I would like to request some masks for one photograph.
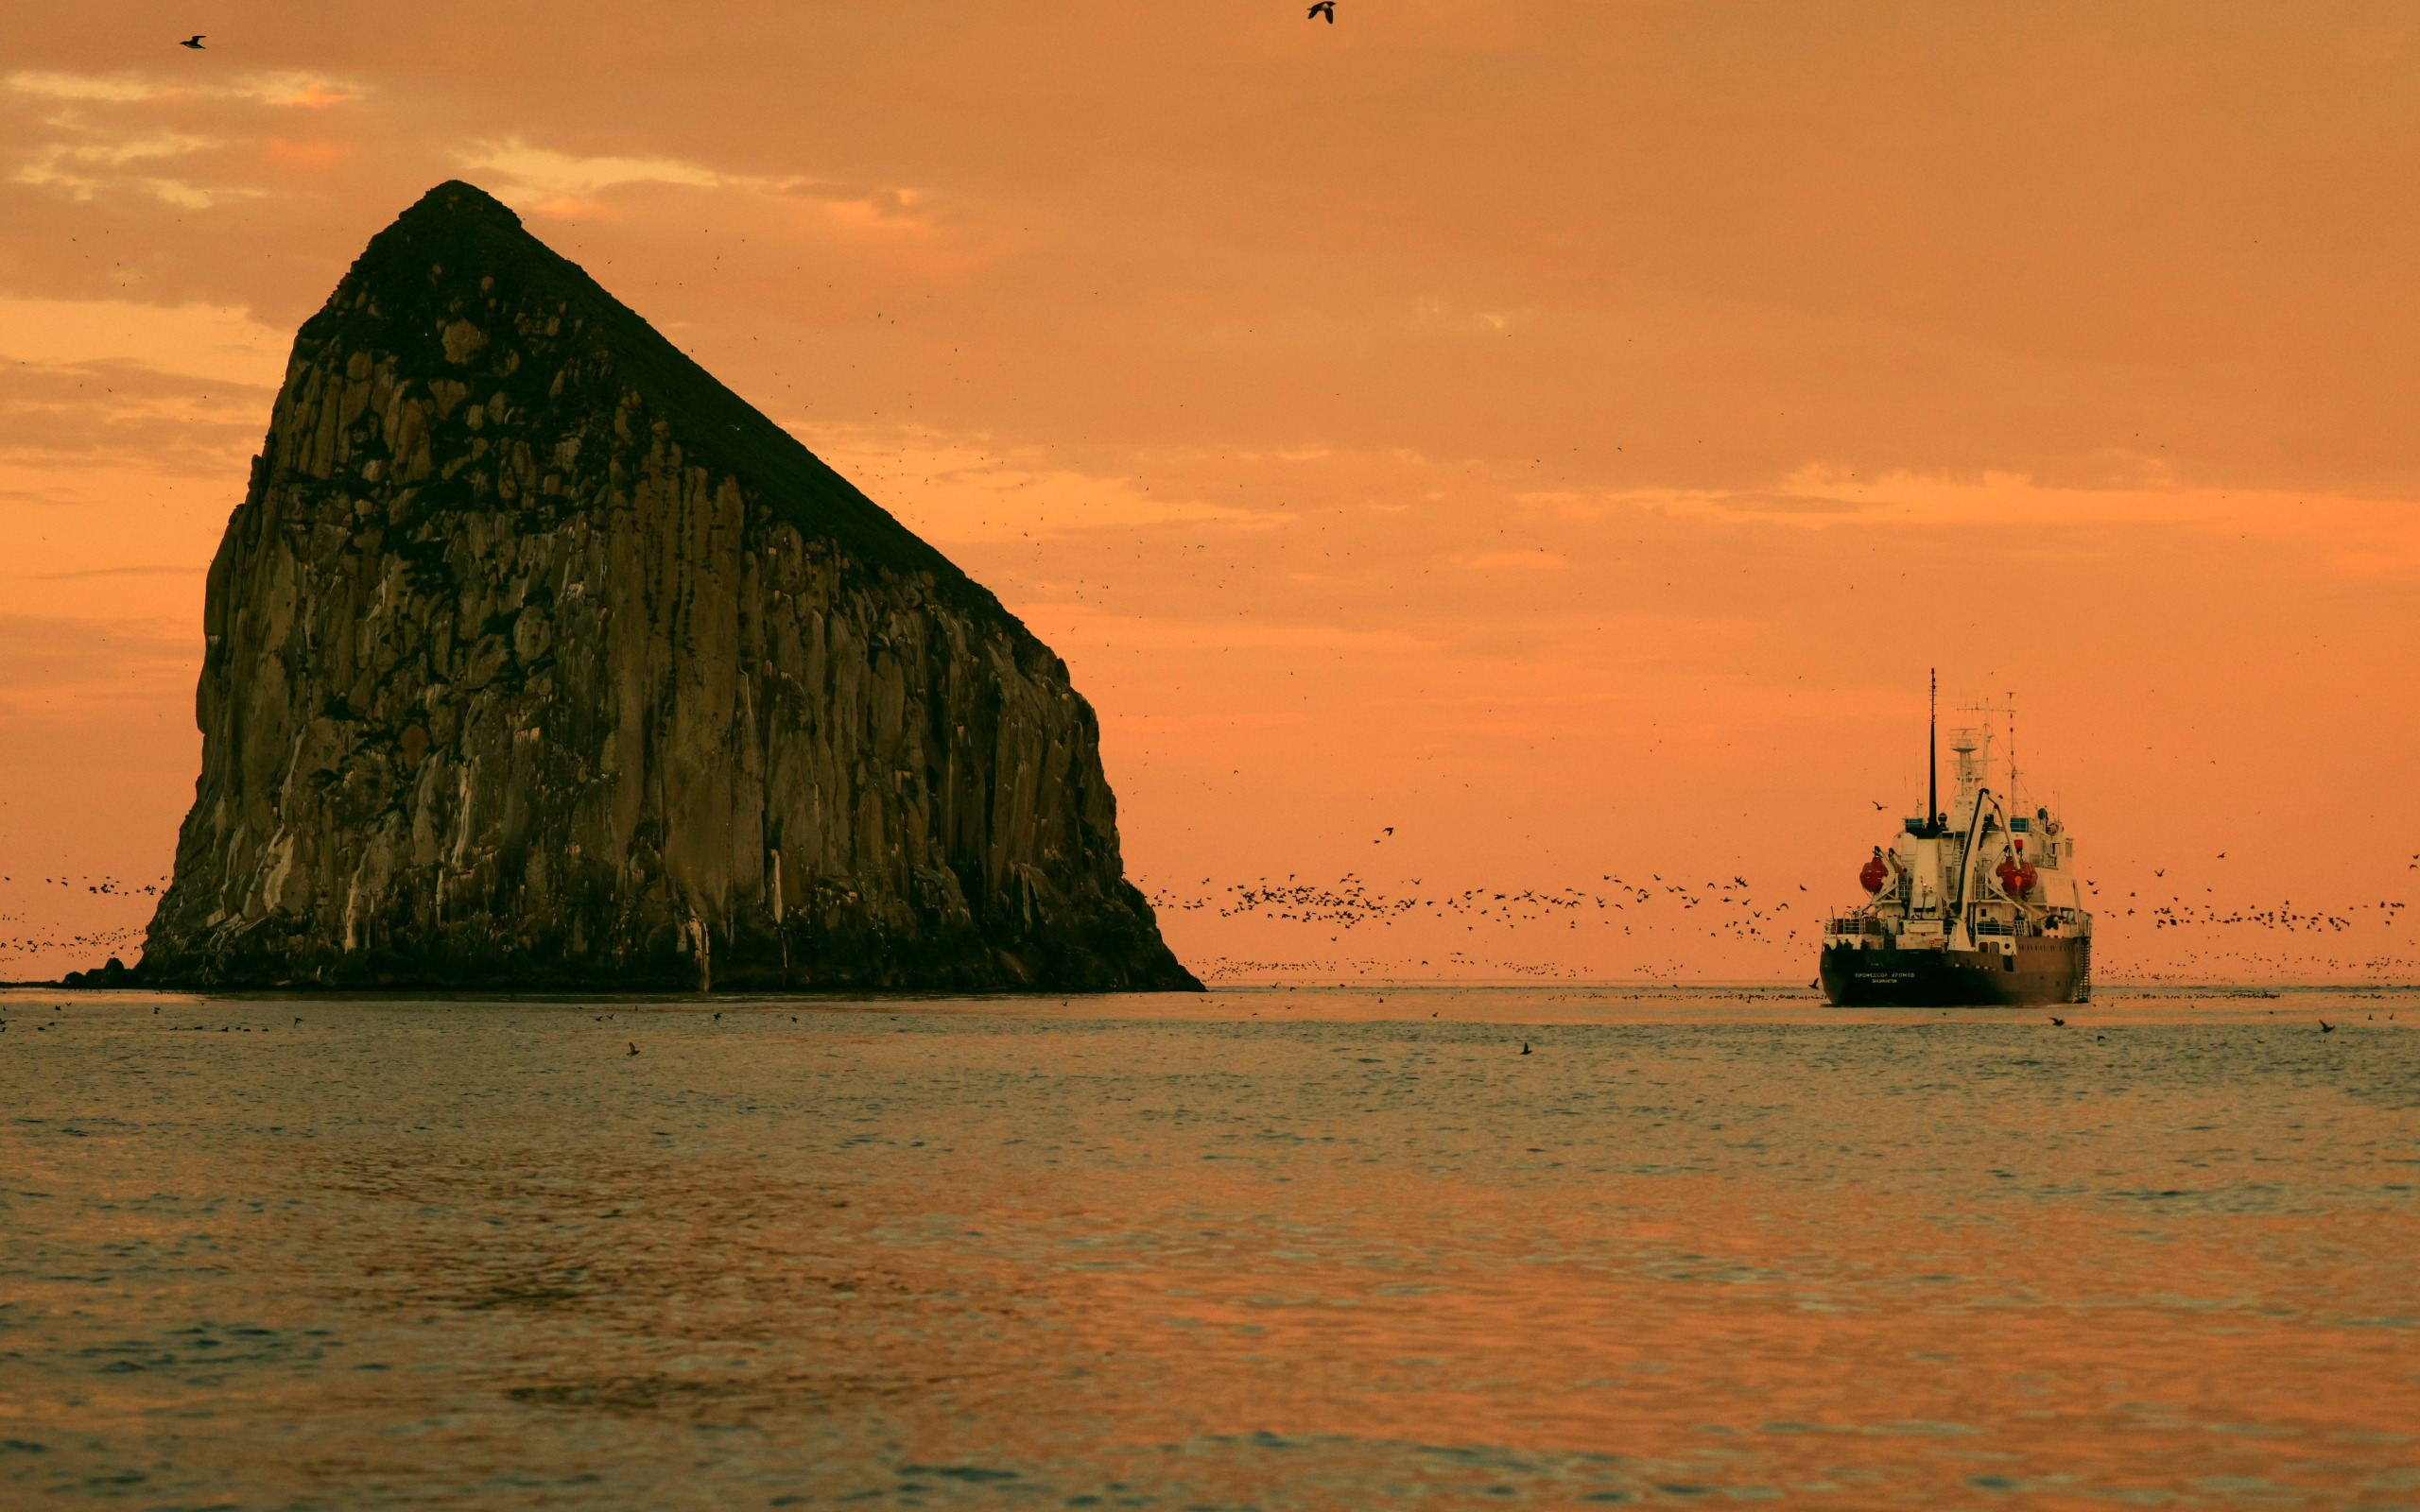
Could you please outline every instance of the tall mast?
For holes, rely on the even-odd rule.
[[[2010,782],[2008,799],[2009,812],[2013,816],[2016,811],[2017,763],[2016,758],[2016,717],[2014,690],[2006,694],[2009,724],[2009,748]]]
[[[1931,688],[1928,706],[1928,799],[1926,821],[1928,831],[1934,824],[1938,816],[1937,732],[1937,669],[1931,669]]]

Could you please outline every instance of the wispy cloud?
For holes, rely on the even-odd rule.
[[[0,359],[52,366],[118,359],[160,370],[272,389],[280,382],[290,335],[254,320],[246,310],[200,303],[164,306],[121,300],[72,300],[0,295]]]
[[[150,74],[95,75],[22,70],[0,76],[0,95],[48,111],[43,119],[53,138],[26,148],[9,176],[10,181],[49,189],[84,201],[112,189],[141,195],[183,209],[201,209],[226,201],[257,198],[268,192],[257,186],[203,182],[192,173],[169,170],[169,163],[231,147],[227,138],[172,126],[180,106],[214,101],[223,108],[212,124],[224,121],[224,103],[272,109],[321,109],[362,97],[368,91],[346,80],[301,72],[262,73],[200,83],[168,79]]]
[[[277,72],[238,76],[217,82],[195,83],[141,74],[94,75],[22,70],[0,77],[0,86],[19,95],[63,101],[117,104],[190,99],[232,99],[282,107],[322,108],[364,97],[369,92],[363,85],[324,76],[300,72]]]
[[[663,183],[711,188],[737,185],[760,187],[766,180],[726,175],[702,164],[661,157],[580,156],[532,146],[513,138],[503,143],[478,143],[458,154],[465,169],[500,178],[499,197],[510,200],[562,201],[589,199],[607,189],[631,183]]]
[[[89,199],[110,185],[130,189],[180,208],[201,209],[227,200],[258,197],[267,191],[248,186],[202,185],[186,179],[149,173],[99,173],[94,168],[113,168],[221,146],[216,140],[171,135],[117,144],[77,146],[55,143],[35,150],[10,176],[11,181],[60,190],[78,199]]]
[[[172,621],[122,619],[100,621],[0,612],[0,707],[22,709],[46,696],[77,691],[86,698],[136,702],[167,695],[189,680],[199,651],[199,636]]]
[[[642,185],[665,185],[717,191],[735,191],[772,199],[809,202],[837,228],[859,231],[922,225],[930,219],[936,208],[927,195],[910,186],[858,184],[802,174],[770,175],[735,172],[687,160],[662,156],[579,155],[535,146],[516,137],[474,143],[457,152],[457,161],[507,202],[551,215],[611,213],[601,198],[615,189]]]
[[[2350,577],[2420,577],[2420,515],[2408,501],[2256,489],[2223,489],[2180,484],[2152,470],[2130,484],[2097,488],[2054,485],[2025,474],[1995,472],[1958,475],[1894,471],[1865,473],[1809,464],[1763,490],[1643,489],[1598,495],[1524,494],[1521,499],[1577,520],[1637,507],[1675,517],[1699,516],[1808,530],[1844,526],[1916,530],[2027,528],[2091,533],[2129,525],[2165,526],[2199,534],[2320,544],[2336,571]]]
[[[1283,523],[1276,517],[1205,499],[1190,490],[1164,490],[1130,475],[1095,475],[1052,463],[1043,448],[999,448],[979,438],[906,427],[890,429],[826,424],[793,428],[821,457],[891,509],[911,528],[934,540],[955,542],[1055,537],[1098,530],[1125,530],[1177,521],[1218,522],[1260,526]]]

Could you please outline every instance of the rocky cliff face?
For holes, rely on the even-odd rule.
[[[475,187],[438,187],[377,237],[298,338],[261,456],[210,570],[199,711],[204,767],[139,972],[153,985],[765,987],[1057,990],[1196,988],[1124,873],[1095,717],[1058,659],[987,593],[700,369]]]

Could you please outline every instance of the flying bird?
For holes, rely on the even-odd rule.
[[[1320,2],[1311,6],[1305,19],[1318,19],[1324,17],[1327,23],[1333,25],[1335,20],[1334,9],[1334,0],[1320,0]]]
[[[203,37],[207,34],[196,34],[190,38],[182,42],[178,45],[196,50],[206,50],[203,45]]]
[[[1883,811],[1886,806],[1883,802],[1876,800],[1870,800],[1876,811]]]
[[[2334,1032],[2335,1026],[2326,1022],[2325,1020],[2319,1021],[2322,1033],[2325,1034]]]
[[[633,1057],[639,1054],[634,1042],[628,1042],[629,1046],[628,1055]]]
[[[2055,1026],[2065,1026],[2066,1022],[2064,1019],[2053,1016],[2049,1022]]]

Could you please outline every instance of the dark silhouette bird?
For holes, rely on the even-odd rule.
[[[1882,811],[1887,807],[1883,802],[1876,800],[1870,800],[1876,811]]]
[[[2319,1021],[2321,1029],[2324,1034],[2334,1032],[2335,1026],[2323,1020]]]
[[[1522,1055],[1527,1056],[1532,1053],[1530,1045],[1525,1040],[1521,1053]]]
[[[1306,19],[1319,19],[1322,17],[1330,24],[1334,25],[1334,0],[1320,0],[1320,3],[1312,5],[1307,12]]]
[[[639,1054],[634,1042],[629,1042],[629,1046],[628,1055],[634,1057]]]
[[[2053,1016],[2049,1021],[2054,1026],[2066,1026],[2066,1020]]]
[[[203,37],[207,34],[196,34],[190,38],[182,42],[178,45],[196,50],[206,50],[203,45]]]

